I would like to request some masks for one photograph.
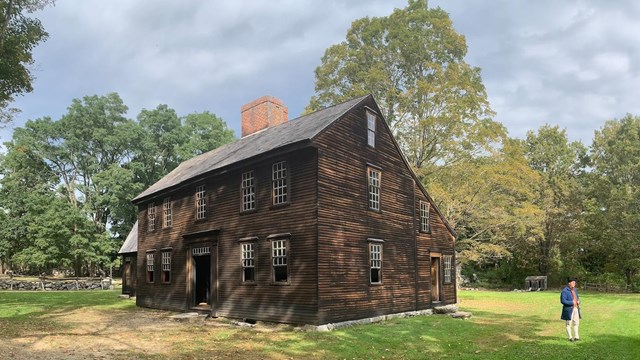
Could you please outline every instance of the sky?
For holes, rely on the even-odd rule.
[[[57,0],[56,5],[35,13],[49,33],[49,39],[34,50],[34,92],[18,97],[14,105],[22,110],[12,125],[0,131],[0,141],[10,141],[12,128],[23,125],[28,120],[47,116],[58,119],[65,114],[73,98],[117,92],[129,108],[128,117],[135,118],[142,109],[151,109],[165,103],[182,116],[195,112],[209,111],[221,117],[240,136],[240,106],[264,95],[276,96],[288,106],[290,119],[299,116],[314,94],[315,70],[327,48],[342,41],[354,20],[364,17],[386,16],[407,4],[407,0],[208,0],[85,0],[81,1]],[[504,124],[512,137],[522,138],[544,124],[558,125],[566,130],[569,138],[590,145],[595,130],[600,129],[606,120],[620,118],[629,113],[640,116],[640,2],[633,0],[602,1],[502,0],[429,0],[429,7],[440,7],[449,13],[455,29],[466,37],[468,49],[466,63],[482,68],[482,77],[496,120]]]

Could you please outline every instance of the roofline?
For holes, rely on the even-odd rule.
[[[153,198],[159,197],[164,194],[169,194],[199,181],[205,178],[223,174],[233,170],[234,168],[247,163],[251,163],[262,157],[273,157],[282,154],[292,152],[298,149],[309,147],[313,147],[309,139],[304,139],[275,148],[266,152],[260,153],[250,157],[203,173],[187,179],[186,180],[172,186],[164,188],[155,192],[139,198],[135,198],[131,200],[131,204],[138,205],[147,201]]]
[[[411,175],[423,194],[431,204],[443,221],[445,225],[453,237],[457,239],[457,233],[450,224],[446,218],[442,213],[433,199],[428,193],[424,186],[418,178],[416,174],[408,162],[404,154],[398,144],[393,133],[387,123],[377,103],[370,93],[366,98],[356,104],[355,106],[370,98],[378,113],[381,116],[383,125],[391,135],[391,139],[396,149],[401,155],[402,160],[409,171],[410,171]]]

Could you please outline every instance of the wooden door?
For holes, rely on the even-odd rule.
[[[440,293],[440,257],[431,257],[431,302],[438,302],[441,300]]]

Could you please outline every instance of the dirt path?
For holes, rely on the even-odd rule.
[[[27,359],[31,360],[46,359],[121,359],[144,358],[190,358],[205,355],[209,358],[230,358],[239,359],[251,357],[251,348],[240,349],[226,346],[224,340],[232,337],[235,339],[254,336],[260,332],[276,330],[267,328],[253,330],[241,329],[223,320],[198,320],[190,322],[182,322],[170,319],[171,313],[136,308],[136,311],[111,311],[105,313],[94,310],[78,310],[68,313],[55,313],[39,319],[41,326],[31,327],[42,331],[33,331],[10,338],[0,339],[0,359]]]

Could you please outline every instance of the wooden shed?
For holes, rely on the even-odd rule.
[[[138,207],[137,285],[136,292],[138,306],[181,311],[205,310],[215,316],[315,325],[418,310],[456,302],[455,234],[408,164],[372,96],[367,95],[288,121],[286,105],[274,97],[263,97],[242,107],[243,138],[187,161],[132,200]]]
[[[137,258],[138,236],[138,221],[136,221],[119,251],[119,253],[123,258],[122,289],[122,294],[134,297],[135,293],[137,278]]]

